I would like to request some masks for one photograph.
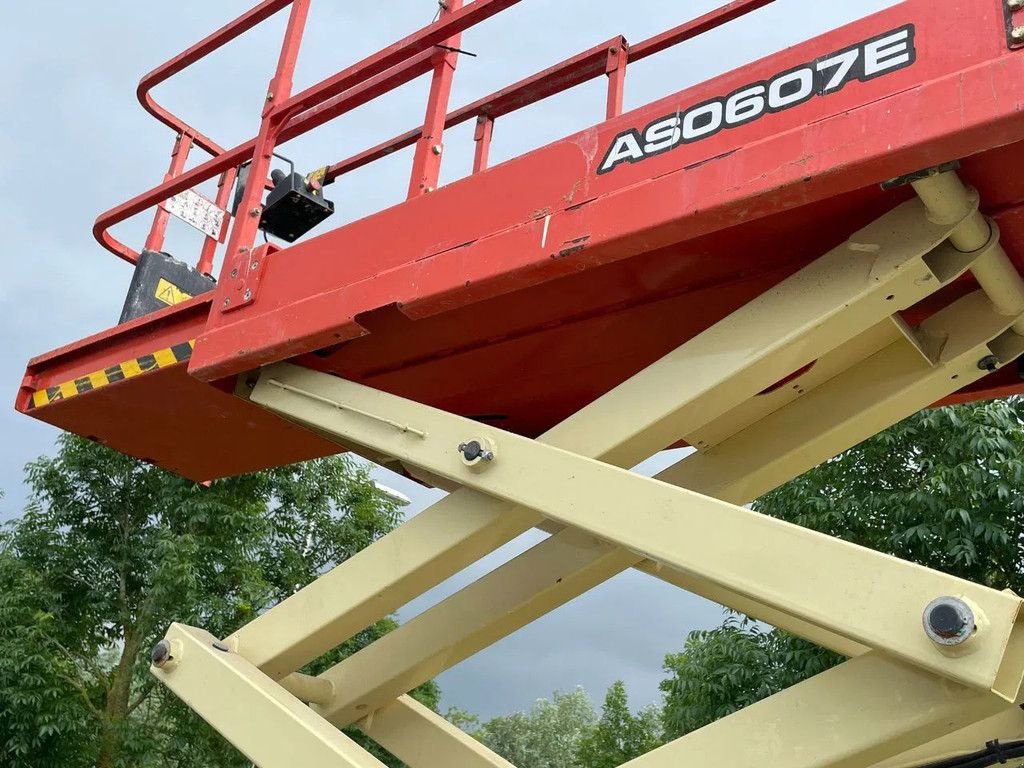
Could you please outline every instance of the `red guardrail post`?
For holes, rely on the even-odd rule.
[[[477,173],[484,170],[488,167],[490,146],[493,133],[494,120],[488,116],[484,115],[480,115],[477,119],[474,137],[476,143],[475,150],[473,168],[473,173]]]
[[[177,136],[171,155],[170,166],[164,178],[164,183],[180,175],[184,169],[189,154],[193,145],[193,139],[190,134],[182,133]],[[160,251],[163,247],[170,214],[162,206],[158,206],[155,214],[153,223],[144,246],[144,250],[155,251]]]
[[[625,44],[609,48],[606,69],[606,74],[608,78],[608,87],[606,117],[609,119],[620,116],[623,112],[625,80],[628,60],[628,49]]]
[[[425,119],[421,135],[416,145],[412,174],[408,194],[410,198],[430,192],[437,188],[443,152],[443,134],[458,55],[456,51],[442,49],[437,56],[427,104]],[[441,0],[441,17],[447,16],[461,9],[464,0]],[[461,32],[445,41],[444,46],[450,49],[459,47],[461,43]]]
[[[275,75],[269,84],[246,186],[231,229],[220,275],[218,291],[221,311],[227,311],[251,303],[254,297],[254,286],[250,276],[254,262],[250,257],[260,221],[265,180],[269,175],[272,157],[281,130],[288,117],[287,113],[277,109],[277,105],[289,99],[293,84],[293,76],[309,7],[310,0],[294,0],[287,25]]]

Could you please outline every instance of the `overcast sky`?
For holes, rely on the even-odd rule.
[[[29,357],[116,324],[131,269],[96,245],[89,232],[96,215],[161,181],[172,141],[170,132],[143,113],[133,94],[139,77],[249,7],[249,0],[176,0],[170,4],[129,0],[36,0],[5,4],[0,97],[0,229],[5,252],[0,287],[0,399],[11,404]],[[597,702],[615,678],[626,681],[634,706],[656,701],[662,656],[679,648],[689,630],[719,624],[721,609],[640,574],[622,575],[441,676],[445,706],[458,705],[487,716],[529,707],[535,698],[582,684]],[[528,0],[465,36],[462,47],[479,55],[460,62],[452,105],[467,103],[620,33],[636,42],[722,4],[723,0]],[[631,67],[625,105],[631,109],[895,3],[891,0],[779,0],[772,6],[691,43]],[[253,136],[284,21],[283,13],[156,93],[160,100],[226,147]],[[295,83],[300,89],[411,32],[435,16],[436,0],[360,3],[314,0]],[[302,169],[344,158],[421,122],[427,82],[422,79],[286,147]],[[496,163],[601,120],[604,83],[595,82],[498,122],[491,161]],[[8,405],[0,414],[0,519],[16,514],[25,501],[21,470],[27,461],[51,449],[56,431],[17,413]],[[342,180],[332,188],[339,224],[400,201],[406,187],[411,155],[404,151]],[[406,619],[542,538],[531,533],[402,610]],[[472,159],[471,123],[446,134],[445,180],[464,176]],[[199,242],[187,226],[172,221],[167,248],[193,262]],[[413,497],[412,514],[440,496],[393,476],[385,480]],[[141,248],[150,213],[127,223],[117,234],[129,244]],[[659,456],[644,467],[652,471],[670,463],[673,457]]]

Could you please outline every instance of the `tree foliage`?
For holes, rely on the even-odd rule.
[[[474,734],[483,744],[519,768],[574,768],[580,743],[596,725],[597,716],[587,695],[580,687],[571,693],[555,692],[552,699],[538,699],[530,710],[488,720]]]
[[[629,708],[626,690],[623,681],[616,681],[607,691],[602,709],[602,713],[596,725],[581,741],[577,750],[576,763],[580,768],[615,768],[656,748],[661,742],[661,713],[652,705],[642,709],[634,715]]]
[[[1009,588],[1020,594],[1024,584],[1021,543],[1024,539],[1024,497],[1019,490],[1024,479],[1024,403],[1016,399],[928,410],[915,415],[757,500],[756,511],[998,589]],[[691,634],[682,652],[665,657],[665,720],[667,733],[674,736],[689,732],[838,663],[841,657],[781,632],[732,617],[719,629]]]
[[[555,692],[552,699],[538,699],[529,711],[490,719],[482,725],[476,716],[455,706],[445,715],[449,721],[471,734],[492,750],[519,768],[614,768],[659,746],[661,742],[661,714],[653,704],[633,714],[629,708],[625,685],[619,680],[609,688],[599,717],[582,687],[570,693]]]
[[[667,738],[674,738],[695,730],[829,668],[840,661],[842,657],[781,631],[771,630],[737,616],[730,616],[720,628],[690,633],[682,652],[666,655],[664,668],[668,676],[659,684],[664,694],[663,720]]]
[[[55,456],[40,458],[26,469],[31,498],[24,515],[0,533],[0,763],[55,766],[249,766],[239,754],[148,675],[148,651],[173,620],[203,627],[218,636],[225,636],[392,529],[401,516],[393,503],[379,492],[364,470],[345,458],[329,458],[212,483],[209,487],[194,484],[85,440],[64,435]],[[394,621],[389,618],[367,629],[309,668],[312,672],[334,662],[395,627]],[[436,706],[437,689],[430,685],[419,694]]]
[[[761,498],[754,506],[758,511],[920,564],[999,589],[1024,590],[1020,543],[1024,532],[1024,497],[1019,490],[1024,480],[1024,400],[1013,399],[923,411]]]

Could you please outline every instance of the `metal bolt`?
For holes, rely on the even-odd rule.
[[[254,270],[258,269],[259,265],[259,261],[257,260],[253,260],[250,265],[250,270]]]
[[[225,308],[229,307],[231,302],[230,298],[225,298],[222,304],[223,308]]]
[[[259,216],[261,212],[260,208],[256,207],[255,207],[251,209],[250,208],[249,214],[251,217],[255,217]]]
[[[984,370],[990,372],[997,371],[1000,361],[995,355],[988,355],[979,360],[977,366],[979,370]]]
[[[1011,32],[1011,37],[1014,42],[1024,42],[1024,27],[1014,27]]]
[[[232,278],[236,278],[238,274],[238,270],[237,268],[233,268],[230,274],[231,279]]]
[[[167,662],[171,660],[171,647],[169,642],[165,639],[155,644],[151,652],[151,661],[152,665],[158,668],[164,667]]]
[[[478,459],[488,462],[494,460],[494,453],[486,449],[476,440],[471,440],[470,442],[459,444],[458,449],[467,461],[474,461]]]
[[[250,289],[246,289],[244,293],[243,297],[245,301],[249,301],[252,297],[252,290]]]
[[[266,101],[269,102],[273,100],[274,96],[273,92],[269,91],[268,91],[266,95]]]
[[[923,626],[928,637],[938,645],[949,646],[959,645],[968,640],[975,630],[975,619],[972,609],[960,598],[945,596],[933,600],[925,609],[923,616]]]
[[[443,147],[439,144],[432,145],[432,150],[435,155],[441,155],[443,151]]]

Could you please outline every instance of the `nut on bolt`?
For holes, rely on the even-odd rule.
[[[955,646],[963,643],[970,638],[976,628],[974,612],[966,602],[958,598],[950,596],[943,596],[932,601],[925,609],[923,615],[923,625],[926,633],[931,640],[940,646]]]
[[[1019,43],[1024,41],[1024,27],[1014,27],[1011,31],[1011,39],[1015,42]]]
[[[159,668],[163,668],[168,662],[172,660],[171,651],[171,646],[168,640],[164,639],[155,644],[151,652],[151,662],[154,667]]]
[[[462,456],[464,462],[470,465],[475,465],[481,462],[490,462],[494,460],[495,456],[493,448],[483,439],[476,438],[459,444],[458,449]]]

